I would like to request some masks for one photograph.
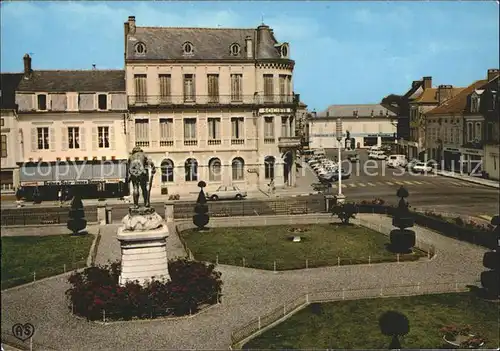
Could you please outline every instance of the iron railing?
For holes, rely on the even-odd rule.
[[[129,106],[160,106],[193,105],[212,105],[216,106],[221,105],[274,105],[278,104],[287,105],[294,105],[297,101],[296,95],[292,94],[285,94],[261,95],[257,94],[247,95],[231,94],[229,95],[168,95],[164,96],[160,95],[129,95],[127,98]]]

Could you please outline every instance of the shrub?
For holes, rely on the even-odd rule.
[[[67,224],[67,228],[73,232],[73,234],[76,234],[82,230],[86,228],[87,222],[84,211],[83,204],[81,198],[76,194],[71,203],[71,207],[69,213],[69,218]]]
[[[498,298],[500,293],[500,271],[496,270],[489,270],[481,273],[481,284],[489,294],[490,295],[495,298]]]
[[[483,257],[483,266],[490,269],[498,269],[499,266],[500,268],[500,251],[489,251],[491,252],[486,252]]]
[[[222,274],[214,270],[214,266],[199,262],[181,259],[169,261],[169,270],[172,279],[168,281],[151,280],[142,286],[136,282],[128,282],[122,286],[118,284],[121,268],[120,263],[116,262],[108,265],[88,267],[82,272],[74,272],[68,280],[72,287],[65,291],[74,313],[90,320],[102,319],[104,310],[108,319],[154,318],[171,314],[178,315],[184,315],[196,312],[203,304],[213,304],[220,301],[222,282],[220,278]]]
[[[193,222],[200,230],[204,228],[209,222],[208,209],[207,200],[203,188],[207,185],[203,180],[198,183],[200,190],[194,210],[195,214],[193,217]]]
[[[391,344],[389,346],[390,349],[401,348],[401,346],[398,337],[408,334],[410,330],[409,321],[407,317],[403,314],[399,312],[395,311],[388,311],[379,316],[379,326],[382,334],[387,336],[391,336],[392,338]]]
[[[415,246],[416,241],[416,237],[415,232],[411,230],[407,230],[395,229],[390,232],[390,241],[392,249],[396,252],[401,253],[406,253],[410,251],[413,246]]]
[[[336,216],[340,219],[343,224],[349,224],[349,222],[351,218],[355,218],[355,214],[357,213],[357,209],[354,203],[345,203],[344,204],[332,206],[331,213],[332,211],[332,216]]]

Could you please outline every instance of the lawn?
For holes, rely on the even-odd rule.
[[[482,300],[470,293],[442,294],[395,298],[385,298],[324,303],[316,307],[312,304],[297,313],[282,323],[246,343],[243,349],[387,349],[391,339],[381,334],[378,324],[378,318],[384,311],[393,310],[401,312],[409,319],[410,331],[406,336],[400,339],[402,347],[414,349],[451,348],[444,344],[439,328],[451,324],[460,325],[471,324],[473,334],[480,334],[487,339],[484,348],[497,348],[499,343],[498,304]]]
[[[1,257],[1,277],[2,289],[32,281],[34,280],[34,271],[36,280],[46,277],[58,274],[63,273],[66,265],[66,271],[84,267],[94,238],[94,235],[87,235],[76,236],[66,235],[10,237],[2,237]]]
[[[216,262],[223,264],[252,267],[261,269],[274,270],[274,262],[276,262],[276,270],[302,269],[306,267],[306,259],[308,268],[325,266],[353,264],[397,261],[397,256],[385,248],[390,241],[387,236],[364,227],[352,225],[324,224],[311,224],[309,225],[290,225],[255,227],[238,227],[212,228],[208,231],[200,231],[193,229],[181,232],[181,236],[197,260]],[[416,260],[427,254],[419,250],[415,250],[412,254],[400,255],[400,260]],[[291,238],[296,234],[302,237],[302,242],[292,242]],[[307,230],[306,232],[292,233],[291,229]]]

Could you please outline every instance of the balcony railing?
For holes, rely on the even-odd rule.
[[[231,145],[243,145],[244,143],[244,139],[231,139]]]
[[[188,95],[174,95],[166,96],[154,95],[140,96],[130,95],[127,97],[129,106],[154,106],[199,105],[277,105],[284,104],[288,105],[294,104],[297,100],[296,95],[289,94],[285,95],[261,95],[257,94],[247,95],[236,95],[221,95],[217,96],[209,95]]]
[[[172,140],[160,140],[160,146],[166,146],[170,147],[174,145],[174,141]]]
[[[208,141],[208,145],[221,145],[221,140],[219,139],[209,139]]]
[[[275,142],[275,138],[273,137],[274,138],[269,137],[265,137],[264,140],[264,144],[274,144]]]
[[[195,140],[192,139],[188,140],[184,140],[184,145],[187,146],[196,146],[198,144],[198,140]]]
[[[135,144],[136,146],[141,147],[149,147],[149,143],[150,145],[149,141],[136,141]]]

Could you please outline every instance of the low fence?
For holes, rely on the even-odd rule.
[[[55,267],[46,268],[42,268],[27,275],[18,277],[14,277],[6,279],[2,276],[1,285],[2,290],[6,289],[23,284],[33,282],[56,275],[65,273],[87,267],[87,260],[83,260],[76,262],[65,264]]]
[[[222,262],[220,263],[244,267],[249,267],[259,269],[270,270],[274,272],[288,270],[304,269],[329,266],[336,266],[360,264],[371,264],[387,262],[401,262],[416,261],[420,259],[432,259],[436,253],[436,249],[434,245],[425,241],[417,239],[415,246],[417,250],[409,254],[390,253],[369,255],[357,257],[336,257],[326,260],[320,260],[314,257],[307,258],[302,261],[289,262],[285,263],[282,259],[277,259],[267,262],[263,262],[259,259],[254,262],[252,258],[242,257],[238,262]],[[314,218],[297,216],[295,217],[280,217],[264,218],[259,221],[259,225],[290,225],[332,223],[332,217],[325,214]],[[352,222],[385,235],[389,236],[391,231],[395,229],[393,226],[387,226],[360,219],[356,219]],[[189,259],[196,259],[181,234],[185,230],[196,228],[193,224],[187,222],[185,223],[180,223],[175,226],[177,234]],[[213,223],[212,227],[244,227],[255,226],[256,224],[252,222],[244,221],[235,218],[218,223]],[[219,256],[217,255],[208,261],[219,265]],[[300,232],[294,235],[300,236]],[[295,234],[290,233],[291,236]]]
[[[232,349],[241,349],[244,344],[254,337],[283,321],[311,303],[320,303],[347,300],[366,299],[384,297],[396,297],[417,295],[443,293],[464,292],[469,290],[468,287],[472,283],[460,282],[421,284],[383,286],[361,289],[346,289],[327,291],[315,291],[302,295],[295,299],[284,303],[268,313],[252,320],[245,325],[232,331],[231,335]]]
[[[1,226],[11,226],[34,225],[42,225],[65,224],[69,218],[69,207],[60,207],[58,208],[40,208],[2,209],[0,220]],[[89,223],[97,222],[97,210],[89,209],[85,208],[85,217]]]
[[[208,202],[209,214],[212,217],[254,216],[277,215],[288,215],[318,213],[325,212],[325,204],[323,196],[309,196],[302,198],[272,199],[270,200],[244,200],[220,201]],[[193,216],[195,203],[174,203],[174,218],[178,219],[189,218]]]

